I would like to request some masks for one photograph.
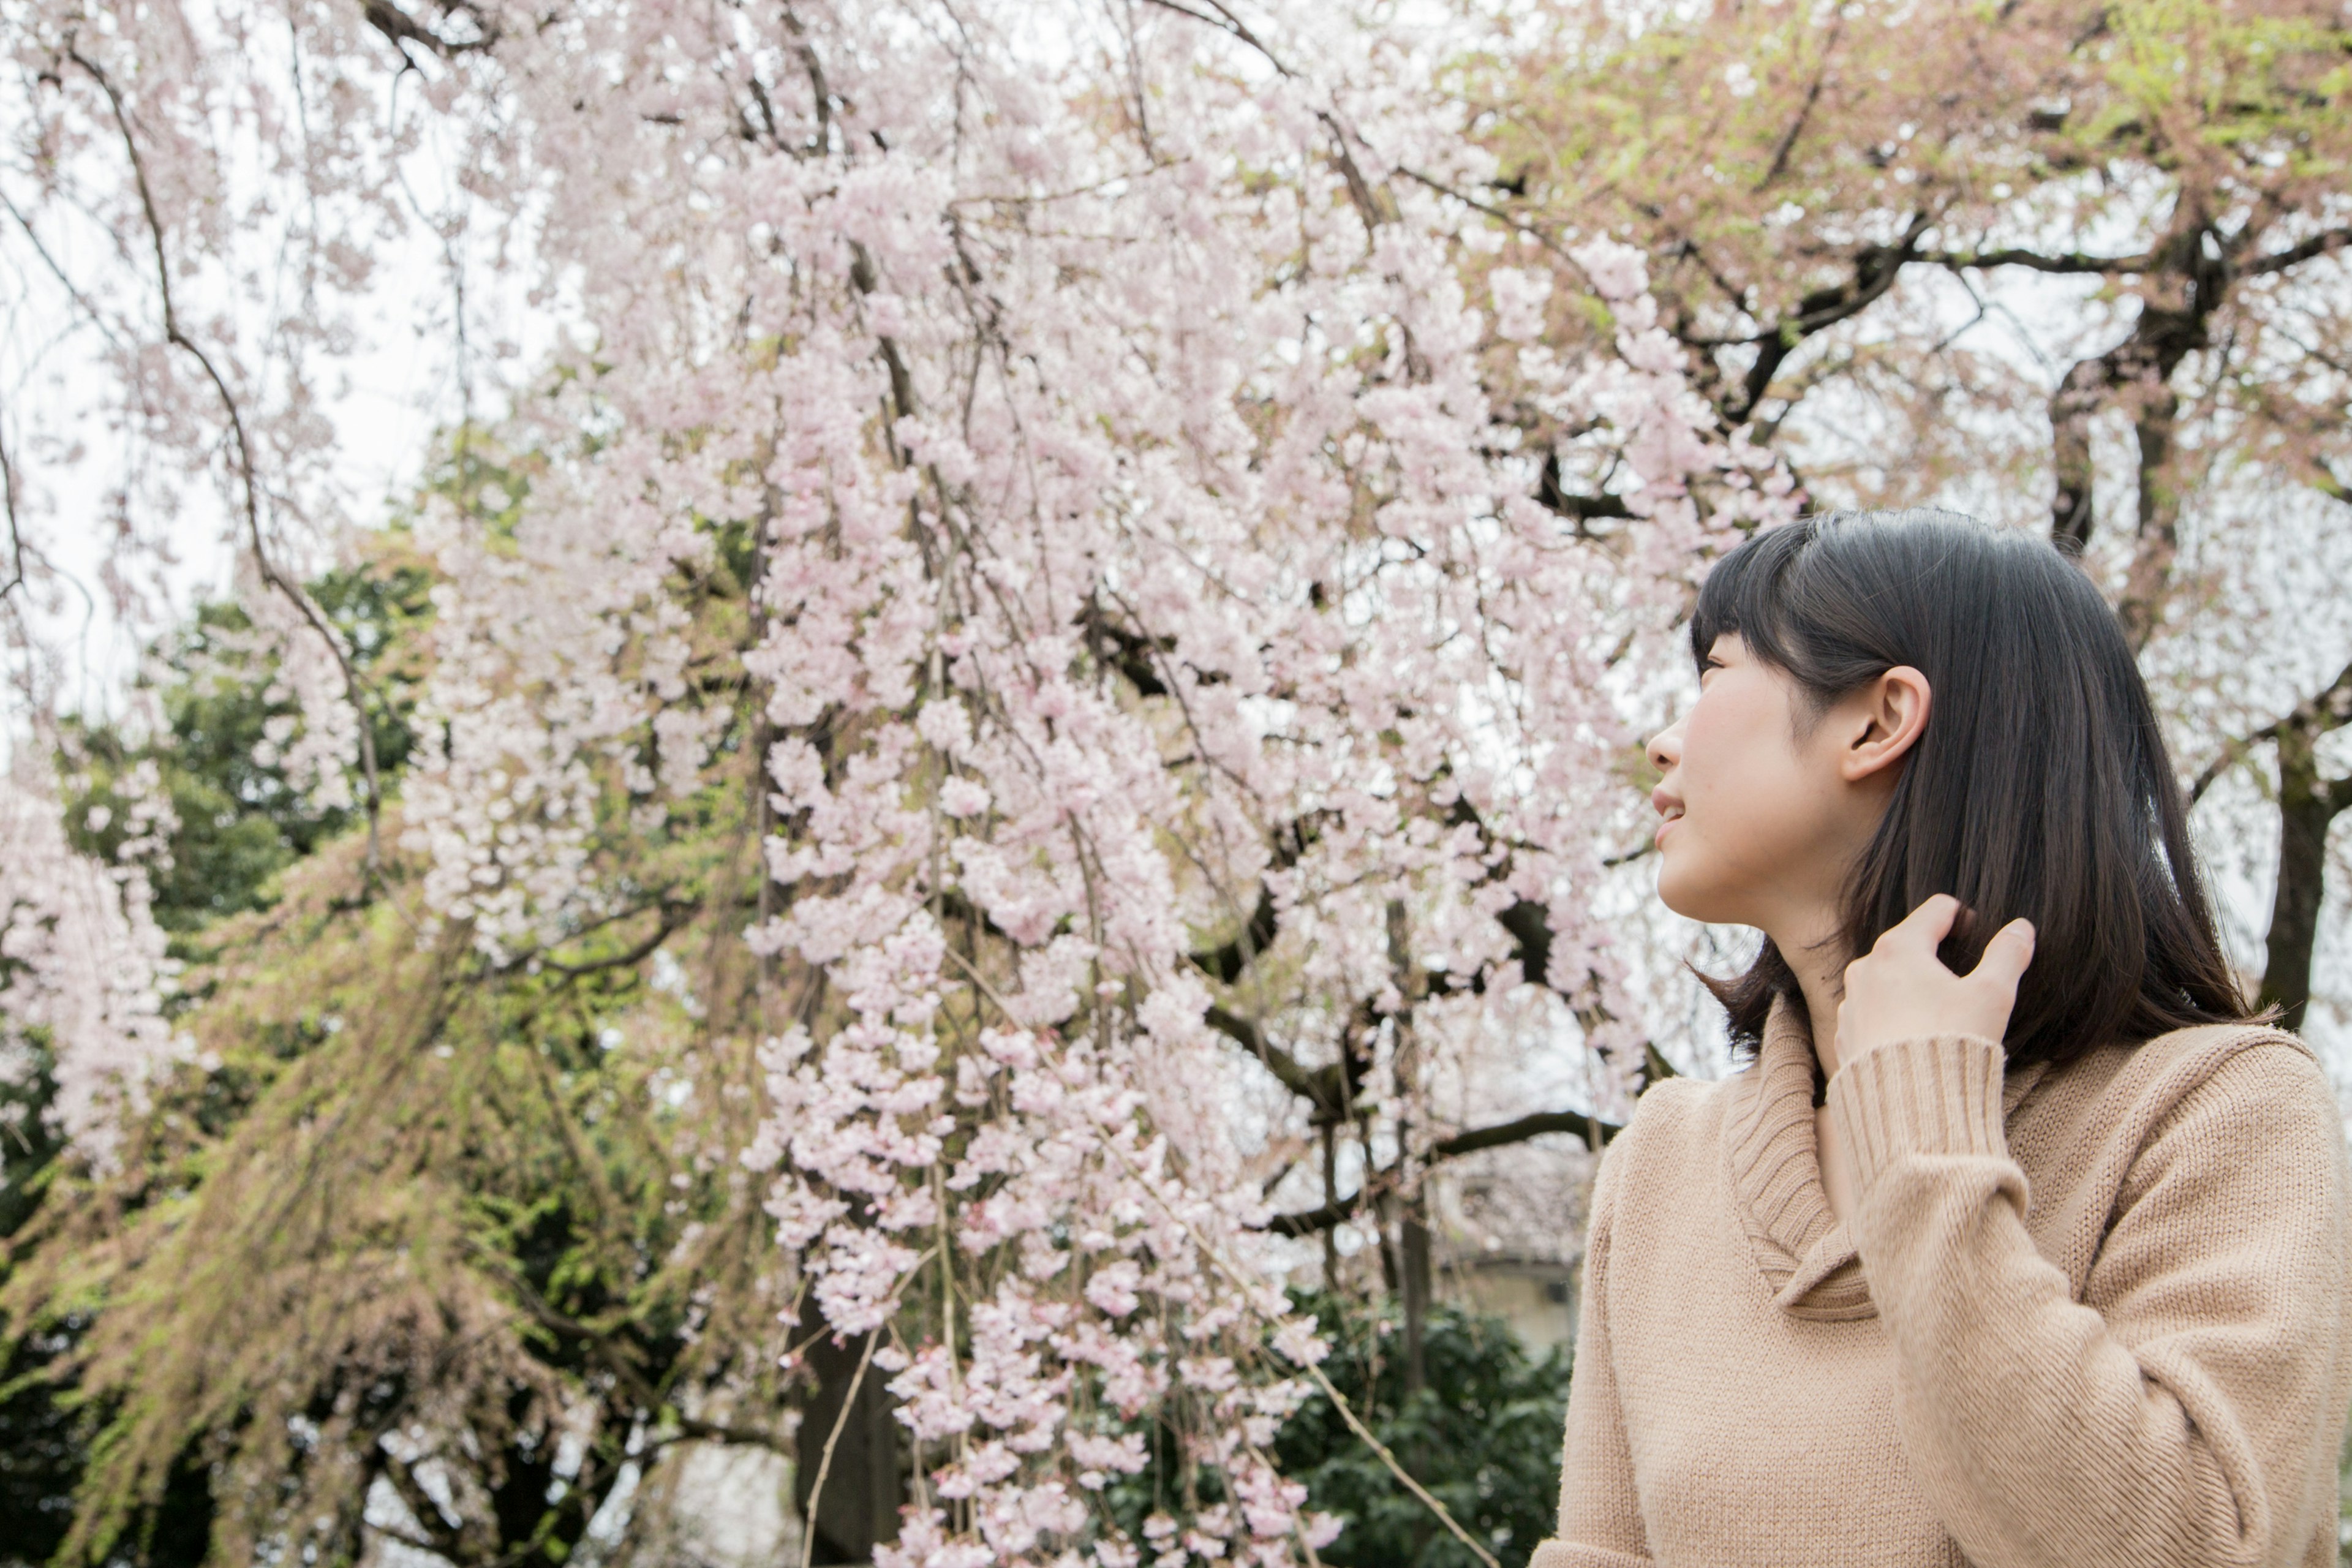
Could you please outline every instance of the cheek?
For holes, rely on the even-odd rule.
[[[1787,714],[1764,692],[1744,692],[1721,680],[1694,710],[1686,725],[1679,777],[1687,814],[1665,838],[1658,889],[1669,907],[1694,919],[1737,921],[1744,892],[1780,882],[1813,846],[1819,802],[1791,742]]]
[[[1785,718],[1764,700],[1740,700],[1748,694],[1735,688],[1708,694],[1725,700],[1696,706],[1686,729],[1682,764],[1682,785],[1691,818],[1702,819],[1710,836],[1774,813],[1775,805],[1797,784],[1797,761],[1790,742]]]

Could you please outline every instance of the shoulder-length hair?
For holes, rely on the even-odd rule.
[[[1941,955],[1958,973],[1973,967],[1990,935],[2015,916],[2032,921],[2038,940],[2007,1031],[2010,1062],[2064,1061],[2107,1042],[2137,1043],[2177,1027],[2246,1019],[2250,1009],[2222,953],[2187,828],[2187,808],[2146,687],[2115,614],[2076,563],[2039,533],[1988,526],[1953,512],[1916,510],[1826,514],[1754,536],[1726,555],[1704,581],[1691,630],[1692,654],[1702,668],[1717,637],[1736,632],[1751,655],[1791,678],[1816,713],[1898,665],[1919,668],[1932,689],[1928,723],[1903,766],[1883,819],[1846,884],[1842,933],[1848,953],[1860,954],[1933,893],[1954,894],[1968,911]],[[1746,974],[1708,983],[1727,1009],[1735,1045],[1753,1049],[1775,996],[1798,996],[1791,967],[1770,941]]]

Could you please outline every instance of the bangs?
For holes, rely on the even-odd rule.
[[[1738,635],[1751,655],[1774,668],[1789,671],[1799,667],[1790,634],[1787,578],[1813,542],[1826,520],[1814,516],[1753,536],[1721,559],[1703,582],[1689,629],[1694,667],[1703,673],[1713,645],[1724,634]]]

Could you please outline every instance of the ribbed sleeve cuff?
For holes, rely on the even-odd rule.
[[[1883,1046],[1842,1067],[1828,1087],[1828,1105],[1833,1121],[1853,1161],[1858,1192],[1867,1194],[1880,1172],[1905,1154],[1980,1154],[2007,1159],[2002,1098],[2005,1058],[2000,1045],[1977,1036],[1923,1037]]]

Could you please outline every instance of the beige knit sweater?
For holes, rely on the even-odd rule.
[[[1811,1038],[1787,1006],[1776,1011],[1755,1066],[1721,1083],[1671,1079],[1650,1089],[1599,1172],[1568,1423],[1559,1538],[1538,1546],[1530,1568],[1979,1565],[2322,1565],[2336,1562],[2336,1456],[2352,1388],[2352,1229],[2340,1113],[2316,1062],[2293,1036],[2253,1026],[2194,1029],[2005,1077],[2000,1047],[1974,1036],[1915,1039],[1874,1051],[1835,1076],[1828,1105],[1856,1162],[1857,1214],[1851,1232],[1832,1215],[1817,1172]]]

